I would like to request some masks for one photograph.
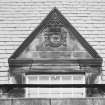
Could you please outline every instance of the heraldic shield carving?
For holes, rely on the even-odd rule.
[[[57,26],[53,27],[50,27],[48,31],[45,35],[45,38],[46,46],[55,47],[59,47],[63,45],[64,46],[66,46],[66,39],[67,33],[66,32],[62,32],[62,31],[61,27],[55,27]]]
[[[66,46],[66,39],[67,35],[66,30],[65,32],[62,28],[64,25],[59,19],[57,15],[57,13],[54,13],[51,18],[52,19],[48,20],[48,24],[47,22],[48,29],[45,35],[46,46],[55,47],[59,47],[63,45],[64,46]]]

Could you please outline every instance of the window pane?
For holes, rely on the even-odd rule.
[[[56,75],[52,75],[51,78],[51,80],[60,80],[60,76]]]
[[[65,75],[67,76],[62,76],[62,80],[72,80],[72,76],[68,75],[70,76]]]
[[[39,80],[49,80],[49,76],[45,75],[46,76],[39,76]]]

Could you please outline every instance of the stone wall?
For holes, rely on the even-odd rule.
[[[33,99],[28,98],[25,98],[21,99],[0,99],[0,105],[105,105],[105,99],[103,98],[79,98],[65,99],[37,99],[31,98]]]

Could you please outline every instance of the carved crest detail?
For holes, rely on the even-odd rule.
[[[49,29],[47,33],[46,35],[45,33],[45,36],[46,46],[55,47],[60,47],[61,45],[66,46],[66,31],[65,33],[63,32],[62,31],[61,27],[49,27]]]

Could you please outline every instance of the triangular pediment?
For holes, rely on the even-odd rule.
[[[54,8],[42,22],[31,34],[22,44],[15,52],[10,58],[11,59],[62,59],[89,59],[100,58],[96,51],[89,45],[86,41],[77,31],[64,17],[59,11],[57,8]]]

